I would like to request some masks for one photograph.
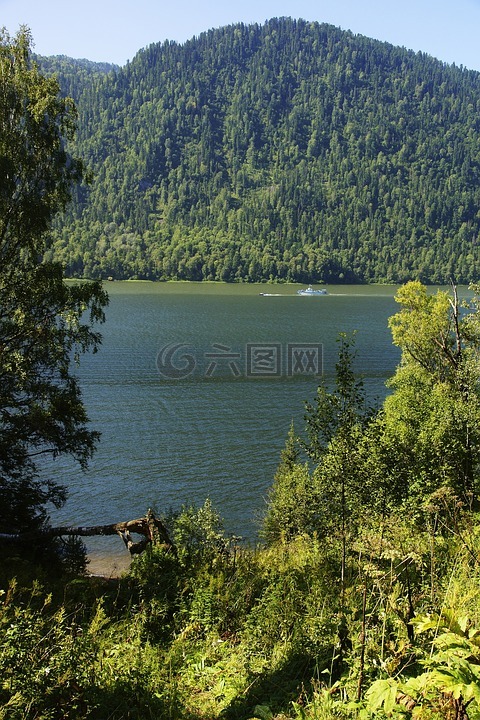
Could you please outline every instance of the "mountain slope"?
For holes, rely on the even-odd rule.
[[[70,274],[96,276],[239,280],[285,279],[296,281],[402,281],[416,276],[426,282],[467,281],[478,278],[480,214],[480,74],[325,25],[282,18],[259,25],[237,25],[210,31],[182,45],[169,42],[149,46],[123,68],[83,74],[81,85],[72,88],[79,110],[79,134],[75,150],[85,158],[96,176],[91,189],[82,191],[56,228],[52,253],[64,261]]]

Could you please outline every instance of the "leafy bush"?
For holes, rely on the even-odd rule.
[[[86,717],[92,708],[92,689],[95,684],[95,661],[97,650],[97,639],[94,632],[84,632],[73,616],[67,614],[64,607],[54,611],[51,607],[51,596],[46,596],[39,609],[35,609],[40,593],[38,588],[33,591],[30,605],[17,604],[14,584],[8,593],[3,593],[4,602],[0,609],[0,674],[2,678],[0,689],[0,717],[10,720],[33,718],[53,720],[75,720]]]

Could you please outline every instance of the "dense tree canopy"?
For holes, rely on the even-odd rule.
[[[385,419],[386,437],[396,437],[397,451],[404,455],[401,470],[392,465],[396,484],[403,478],[403,494],[412,506],[417,505],[432,493],[447,488],[458,496],[463,503],[476,506],[480,489],[480,315],[478,288],[471,302],[461,306],[455,290],[453,296],[441,291],[431,296],[419,282],[411,282],[400,289],[396,298],[402,310],[390,319],[393,341],[402,349],[402,361],[390,383],[393,393],[385,401]]]
[[[470,301],[460,304],[456,290],[431,294],[419,281],[411,281],[399,289],[396,298],[402,309],[390,318],[393,342],[403,350],[401,362],[389,383],[391,391],[380,408],[373,410],[366,406],[361,384],[352,371],[353,350],[347,338],[342,336],[334,390],[321,385],[313,403],[306,402],[304,438],[296,441],[292,431],[271,491],[264,526],[264,535],[270,542],[304,533],[316,533],[325,538],[341,531],[344,542],[350,526],[350,537],[354,537],[357,523],[367,513],[379,522],[390,514],[401,510],[422,524],[431,512],[450,498],[464,507],[477,510],[480,490],[480,300],[477,286]],[[302,464],[303,459],[309,461],[310,469]]]
[[[478,276],[480,181],[479,126],[480,74],[325,25],[281,18],[259,25],[236,25],[204,33],[183,45],[167,42],[147,47],[122,69],[57,58],[41,59],[49,73],[56,71],[65,93],[73,93],[80,111],[77,150],[95,173],[93,188],[77,194],[75,204],[56,224],[54,256],[64,262],[72,275],[184,279],[330,281],[448,282],[451,277],[466,284]]]
[[[56,214],[65,207],[75,184],[85,177],[84,165],[65,151],[65,139],[72,136],[75,120],[73,103],[60,97],[57,81],[42,76],[32,61],[30,33],[23,28],[14,39],[2,32],[0,42],[0,375],[0,522],[2,529],[18,531],[44,523],[46,501],[61,503],[65,491],[54,477],[38,478],[38,463],[41,456],[68,453],[84,465],[93,449],[97,435],[89,429],[78,383],[70,368],[74,355],[97,347],[101,337],[92,330],[92,323],[102,319],[106,297],[99,283],[65,284],[60,264],[39,261],[48,247],[46,234]]]

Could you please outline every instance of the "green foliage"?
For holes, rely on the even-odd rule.
[[[281,464],[278,469],[271,489],[268,496],[268,504],[262,527],[262,536],[268,544],[278,541],[287,542],[304,533],[313,534],[319,527],[319,494],[313,477],[307,464],[296,464],[292,467],[287,469]]]
[[[463,550],[460,538],[448,538],[449,549],[437,574],[439,593],[433,610],[422,575],[428,555],[429,537],[397,517],[383,527],[374,526],[357,537],[356,553],[361,553],[356,572],[349,578],[342,610],[340,606],[338,568],[331,561],[332,550],[328,542],[302,537],[264,549],[243,549],[223,564],[197,561],[186,574],[172,552],[167,557],[161,547],[133,562],[132,575],[108,593],[117,597],[115,608],[107,597],[101,605],[85,601],[76,612],[57,605],[37,587],[32,595],[12,589],[1,597],[0,615],[3,683],[0,689],[0,717],[28,720],[63,717],[78,720],[167,718],[182,720],[224,718],[242,720],[269,715],[277,720],[329,720],[343,718],[395,717],[449,718],[455,701],[468,702],[468,717],[476,718],[478,687],[478,595],[479,567],[472,557],[479,555],[478,531],[463,535],[473,553]],[[367,588],[364,684],[367,700],[357,699],[362,617],[361,598],[365,580]],[[346,631],[352,642],[339,660],[339,644]],[[418,615],[408,617],[409,595]],[[406,623],[416,631],[409,640]]]
[[[323,385],[319,387],[314,406],[307,402],[306,428],[307,438],[303,445],[308,455],[316,464],[315,477],[320,507],[321,522],[318,528],[321,535],[338,534],[342,540],[342,576],[344,572],[347,537],[353,534],[357,517],[364,507],[363,478],[359,471],[358,449],[364,430],[370,420],[371,412],[366,405],[363,383],[355,375],[353,366],[355,357],[354,341],[341,334],[339,338],[339,352],[336,366],[335,389],[328,393]]]
[[[13,585],[4,597],[0,612],[1,641],[0,670],[2,681],[0,692],[0,717],[10,720],[37,718],[44,720],[69,719],[86,717],[91,706],[90,687],[94,681],[94,662],[97,650],[94,634],[88,631],[84,633],[73,617],[69,616],[62,607],[56,611],[50,608],[51,598],[47,595],[39,609],[35,609],[41,593],[38,588],[33,592],[30,604],[25,607],[15,602],[15,590]]]
[[[268,499],[268,505],[262,532],[267,542],[288,541],[299,535],[306,534],[324,540],[328,538],[338,545],[337,555],[343,599],[346,582],[348,549],[357,532],[360,519],[370,501],[369,485],[365,486],[361,450],[364,434],[373,414],[366,406],[362,381],[356,378],[353,367],[355,353],[352,347],[354,341],[341,334],[339,338],[339,353],[336,369],[334,389],[330,392],[324,384],[320,385],[313,403],[306,402],[305,439],[296,439],[292,427]],[[301,446],[313,468],[298,462],[298,450]]]
[[[402,349],[402,362],[389,384],[394,392],[386,399],[384,407],[385,435],[396,439],[397,451],[401,463],[396,482],[403,476],[403,493],[405,498],[416,498],[419,506],[420,500],[442,487],[449,487],[467,505],[475,504],[478,493],[480,450],[479,420],[480,416],[480,345],[478,299],[476,294],[464,309],[460,308],[455,291],[452,298],[441,291],[434,296],[428,295],[424,286],[412,282],[400,289],[397,298],[403,309],[390,320],[394,342]]]
[[[323,381],[319,386],[314,402],[306,402],[305,430],[307,438],[300,443],[307,455],[314,463],[319,464],[328,452],[331,442],[336,438],[347,438],[348,434],[353,431],[357,424],[363,425],[367,420],[369,413],[366,403],[363,381],[355,376],[354,365],[356,353],[354,349],[354,335],[350,339],[342,332],[338,339],[339,344],[338,359],[335,365],[335,374],[334,389],[330,392]]]
[[[468,718],[476,720],[480,717],[480,666],[479,631],[471,626],[469,618],[465,617],[456,618],[452,611],[444,610],[442,615],[418,617],[411,621],[418,635],[434,632],[433,638],[421,664],[425,671],[410,678],[402,677],[382,679],[373,683],[366,694],[367,708],[374,713],[381,708],[390,717],[402,717],[427,718],[431,720],[443,718]]]
[[[318,499],[314,479],[307,464],[299,463],[300,449],[299,439],[296,435],[292,424],[288,434],[285,446],[281,453],[280,463],[268,494],[266,511],[262,521],[261,536],[269,545],[278,541],[288,542],[305,533],[314,534],[318,524]]]
[[[403,310],[390,320],[394,340],[402,349],[402,362],[391,383],[393,391],[375,415],[365,407],[361,384],[354,378],[351,345],[342,337],[333,393],[321,385],[313,403],[307,403],[306,438],[300,443],[315,466],[312,475],[298,473],[298,450],[292,431],[271,491],[265,528],[272,543],[282,539],[281,528],[288,528],[291,520],[301,518],[304,505],[315,520],[315,534],[330,544],[330,558],[337,556],[340,597],[337,662],[349,703],[337,702],[319,689],[304,717],[314,717],[330,706],[333,717],[370,717],[361,702],[362,686],[378,677],[378,669],[390,670],[392,677],[377,680],[369,694],[369,706],[374,712],[416,717],[460,717],[465,704],[472,708],[478,687],[476,667],[466,667],[466,654],[474,664],[472,647],[456,660],[451,642],[443,655],[431,653],[431,661],[420,662],[425,649],[418,637],[417,613],[439,605],[452,588],[452,576],[458,576],[457,562],[468,568],[471,576],[465,586],[475,585],[478,569],[474,515],[479,477],[479,365],[478,300],[476,294],[461,310],[456,293],[429,295],[421,283],[408,283],[396,296]],[[351,674],[353,656],[358,664],[356,686]],[[360,590],[363,585],[362,623],[359,628]],[[313,532],[305,520],[298,532]],[[478,613],[476,602],[470,602],[467,609]],[[394,679],[404,671],[409,680]],[[311,506],[303,503],[304,496],[310,498]],[[447,662],[448,668],[437,669],[442,662]],[[360,636],[357,646],[352,639]]]
[[[94,186],[77,192],[74,206],[57,222],[52,256],[64,263],[72,276],[233,281],[286,280],[300,282],[404,282],[415,277],[424,282],[467,282],[477,274],[479,182],[480,162],[477,125],[479,74],[447,65],[421,53],[415,53],[322,24],[276,17],[262,25],[239,24],[206,32],[182,45],[166,41],[141,50],[125,68],[88,66],[62,58],[39,59],[49,72],[57,71],[61,86],[75,98],[79,111],[79,134],[75,147],[95,174]]]
[[[50,227],[52,219],[69,201],[73,184],[81,181],[84,176],[84,167],[78,159],[68,156],[64,148],[64,139],[73,138],[75,111],[72,100],[60,98],[58,84],[55,79],[42,76],[31,58],[31,36],[24,27],[13,40],[3,29],[0,35],[0,61],[2,72],[2,92],[0,102],[0,112],[3,120],[0,135],[0,152],[2,175],[0,239],[2,263],[10,264],[22,257],[36,256],[41,248],[38,244],[39,239]]]
[[[193,505],[184,508],[172,519],[173,531],[173,539],[180,561],[188,566],[196,562],[207,561],[211,562],[227,550],[228,543],[223,532],[223,523],[219,514],[212,506],[211,501],[207,498],[202,507],[198,508]]]
[[[132,565],[131,576],[135,583],[138,595],[138,601],[143,621],[142,626],[145,637],[153,641],[157,641],[171,637],[175,626],[175,613],[180,609],[181,581],[183,577],[182,569],[176,555],[173,551],[162,546],[153,546],[136,559]]]
[[[65,500],[65,489],[51,478],[38,478],[38,460],[43,455],[70,455],[84,468],[93,451],[99,434],[89,430],[78,381],[71,369],[72,361],[85,351],[97,349],[101,337],[91,328],[102,319],[107,298],[99,283],[65,284],[60,264],[38,261],[49,247],[48,233],[56,214],[66,207],[75,185],[87,176],[83,164],[65,150],[66,139],[72,139],[76,116],[72,101],[60,97],[58,82],[41,75],[31,56],[31,36],[23,28],[13,40],[3,30],[0,34],[0,72],[1,78],[0,111],[2,122],[0,129],[0,163],[2,178],[0,193],[0,520],[3,529],[13,533],[42,527],[46,520],[48,503],[59,505]],[[38,558],[44,548],[40,542],[33,550]]]
[[[210,586],[209,570],[216,564],[220,569],[228,559],[228,543],[222,532],[222,520],[207,498],[202,507],[188,506],[166,520],[174,544],[173,548],[153,544],[145,553],[134,559],[130,575],[134,579],[143,618],[143,629],[145,636],[154,641],[172,637],[177,627],[177,619],[185,612],[192,614],[198,620],[205,620],[208,626],[208,618],[212,615],[210,606],[215,605]],[[203,586],[194,596],[192,609],[186,599],[188,583],[190,577],[194,588],[196,573],[201,579],[203,571],[207,571],[206,579],[207,587]]]
[[[64,606],[55,608],[53,598],[36,585],[30,594],[20,594],[12,584],[7,594],[2,593],[0,611],[0,668],[2,675],[0,690],[0,719],[7,720],[101,720],[107,717],[117,720],[137,720],[181,717],[177,711],[180,700],[176,685],[162,664],[157,652],[137,632],[138,621],[113,623],[100,603],[76,612],[67,612]]]
[[[47,596],[36,584],[31,592],[12,587],[0,595],[0,718],[89,720],[163,718],[174,720],[252,719],[293,720],[360,720],[396,718],[434,720],[480,720],[480,610],[478,602],[480,542],[478,515],[470,489],[478,486],[478,389],[479,315],[476,295],[460,314],[456,296],[430,296],[422,285],[409,284],[397,294],[403,309],[391,322],[395,341],[403,348],[402,363],[395,376],[391,395],[375,414],[367,407],[361,382],[355,376],[352,340],[341,335],[334,388],[321,386],[313,402],[306,405],[305,433],[300,441],[292,425],[272,487],[264,525],[265,547],[247,548],[225,538],[220,516],[207,500],[202,507],[186,506],[167,520],[175,548],[157,544],[133,561],[130,573],[97,600],[97,586],[84,577]],[[26,583],[26,563],[17,565]]]

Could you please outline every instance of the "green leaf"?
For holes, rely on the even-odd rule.
[[[398,683],[392,678],[376,680],[368,690],[366,694],[366,697],[369,709],[373,710],[377,710],[383,707],[386,712],[391,712],[396,704],[396,698],[398,690]]]
[[[271,720],[273,717],[273,713],[269,706],[263,705],[258,705],[254,707],[254,712],[252,718],[260,720]]]

